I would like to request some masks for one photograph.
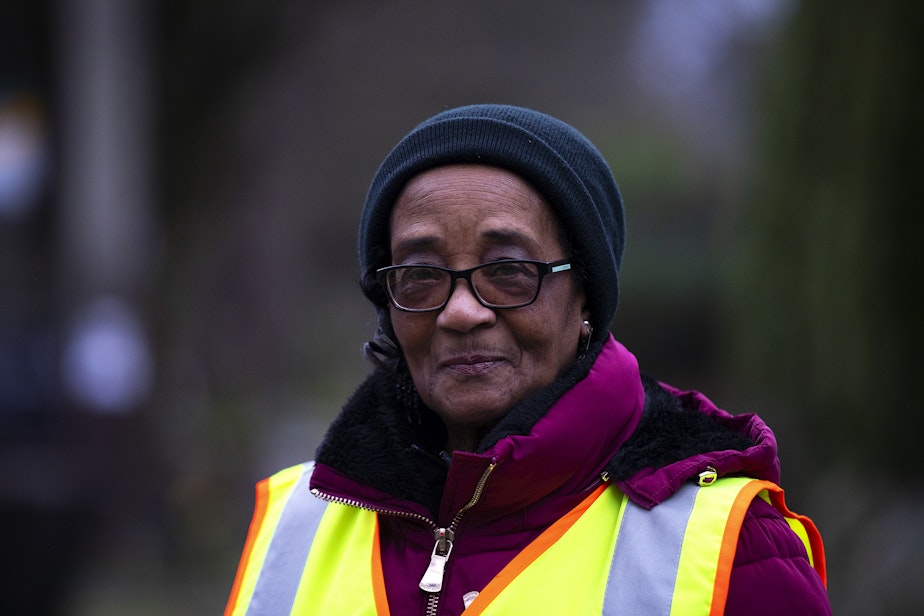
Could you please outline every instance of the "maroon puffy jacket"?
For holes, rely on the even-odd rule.
[[[462,613],[464,594],[481,589],[525,546],[599,484],[601,476],[610,477],[637,505],[653,508],[710,465],[721,475],[741,474],[780,483],[775,436],[756,415],[729,415],[699,393],[678,391],[639,374],[636,358],[610,337],[595,358],[580,361],[556,383],[519,404],[484,439],[478,452],[439,453],[442,437],[439,420],[426,410],[410,417],[399,402],[393,378],[379,370],[359,388],[332,425],[318,451],[311,488],[391,514],[379,515],[383,571],[392,614],[424,614],[427,596],[417,587],[434,547],[433,526],[448,527],[455,521],[455,542],[445,572],[437,613],[448,616]],[[773,507],[758,499],[751,505],[741,529],[725,614],[774,614],[801,615],[831,614],[824,585],[809,563],[803,545]],[[493,468],[475,507],[469,504],[489,465]]]

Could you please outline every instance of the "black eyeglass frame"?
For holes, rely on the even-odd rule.
[[[570,259],[565,259],[554,261],[542,261],[523,259],[504,259],[484,263],[466,270],[456,270],[440,266],[417,264],[407,264],[387,266],[376,270],[376,279],[385,289],[391,304],[397,309],[405,312],[418,313],[432,312],[441,310],[447,305],[453,294],[457,280],[462,279],[468,283],[473,295],[481,305],[491,309],[511,309],[525,307],[535,302],[541,291],[543,279],[548,275],[571,270],[573,265]],[[515,263],[527,263],[536,267],[538,277],[535,294],[529,301],[510,305],[498,305],[487,302],[478,292],[471,279],[473,273],[482,268],[503,264],[512,264]],[[447,296],[441,304],[431,308],[415,309],[402,306],[397,302],[387,281],[388,274],[393,271],[411,268],[424,268],[436,270],[448,273],[450,277]]]

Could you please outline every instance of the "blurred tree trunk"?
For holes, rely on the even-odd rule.
[[[921,298],[922,278],[919,238],[922,231],[921,189],[924,100],[921,61],[924,56],[922,21],[911,3],[894,0],[879,2],[819,0],[801,3],[783,43],[773,84],[765,99],[765,151],[757,189],[741,227],[745,241],[737,285],[735,348],[740,365],[778,393],[800,416],[797,425],[807,431],[812,454],[835,465],[850,460],[911,478],[924,421],[918,394],[924,375]]]

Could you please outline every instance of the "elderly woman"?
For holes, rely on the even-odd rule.
[[[828,614],[823,547],[811,520],[791,513],[783,503],[774,435],[757,416],[726,414],[698,392],[681,392],[640,373],[635,358],[608,332],[618,301],[618,275],[624,240],[623,202],[611,172],[598,150],[571,126],[534,111],[510,106],[478,105],[445,111],[419,125],[389,153],[372,182],[360,223],[362,289],[378,310],[378,329],[365,351],[377,368],[348,401],[318,449],[315,462],[287,469],[258,484],[256,511],[227,610],[227,614],[749,614]]]

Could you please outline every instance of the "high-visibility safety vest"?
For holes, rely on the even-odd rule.
[[[824,552],[820,536],[811,520],[786,509],[781,488],[770,482],[745,478],[722,478],[710,483],[687,483],[671,497],[649,511],[634,504],[612,484],[605,483],[523,549],[467,606],[465,615],[548,614],[628,614],[717,615],[723,613],[738,537],[744,515],[754,498],[761,498],[775,506],[805,545],[811,564],[825,582]],[[319,499],[308,491],[313,463],[288,468],[257,484],[257,504],[225,616],[362,614],[389,615],[379,549],[377,513]]]

